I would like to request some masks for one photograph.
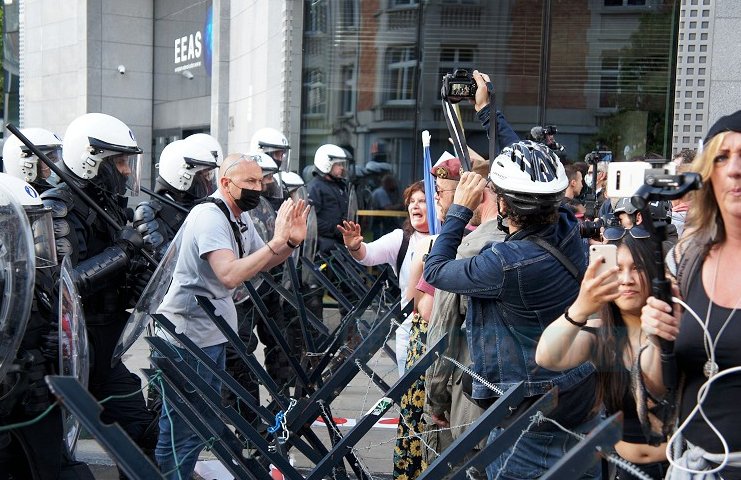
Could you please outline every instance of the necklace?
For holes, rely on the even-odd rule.
[[[719,367],[715,360],[715,349],[720,338],[723,332],[738,308],[739,302],[737,301],[735,305],[717,333],[714,339],[709,338],[710,335],[708,330],[710,317],[713,305],[713,300],[708,296],[709,304],[704,325],[705,329],[703,333],[703,344],[705,352],[708,358],[703,367],[703,372],[707,379],[718,373]],[[719,249],[718,254],[712,287],[712,294],[714,294],[717,280],[721,253]]]

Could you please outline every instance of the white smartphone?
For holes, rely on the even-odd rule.
[[[612,198],[625,197],[631,197],[644,184],[646,171],[652,167],[648,162],[611,162],[608,166],[607,191],[608,196]]]
[[[590,245],[589,250],[589,261],[590,265],[598,261],[598,257],[602,257],[600,261],[600,265],[597,270],[595,276],[597,276],[613,267],[617,266],[617,245],[603,244],[601,245]],[[610,277],[607,283],[618,280],[616,273],[614,276]]]

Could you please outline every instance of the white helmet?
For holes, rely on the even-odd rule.
[[[30,185],[24,181],[12,175],[0,173],[0,182],[6,191],[23,207],[29,222],[34,241],[34,247],[36,259],[36,268],[41,268],[55,266],[57,262],[55,241],[51,208],[44,205],[38,192]]]
[[[273,174],[278,172],[279,167],[270,155],[262,152],[256,151],[247,155],[259,165],[262,170],[263,177]]]
[[[189,136],[184,139],[185,141],[192,142],[204,149],[208,150],[212,154],[216,161],[216,166],[221,166],[224,158],[222,149],[216,138],[208,134],[202,133],[197,133]]]
[[[520,214],[534,213],[550,209],[558,205],[568,184],[568,180],[564,168],[557,155],[545,145],[527,140],[523,140],[506,147],[501,152],[492,162],[489,177],[498,191],[508,199],[511,206]]]
[[[214,192],[216,175],[214,171],[217,167],[215,159],[211,152],[199,146],[195,142],[183,140],[177,140],[165,146],[159,158],[158,169],[160,178],[170,186],[181,192],[187,192],[196,198],[202,198]]]
[[[305,183],[301,176],[294,172],[281,172],[280,177],[282,182],[289,191],[293,191],[295,189],[305,185]]]
[[[275,129],[271,128],[261,128],[255,132],[251,138],[249,151],[254,152],[263,152],[271,156],[279,168],[287,172],[289,165],[289,153],[290,147],[287,139],[282,133]]]
[[[45,176],[41,171],[49,168],[41,164],[37,156],[13,134],[5,140],[3,147],[2,155],[6,173],[30,183],[45,181],[49,174]],[[25,128],[20,131],[49,158],[56,163],[61,159],[62,140],[55,134],[42,128]]]
[[[334,163],[346,162],[352,158],[348,152],[339,146],[332,144],[324,144],[317,149],[314,158],[314,165],[317,170],[323,174],[329,174]]]
[[[100,113],[89,113],[76,118],[68,127],[65,133],[63,143],[63,163],[78,178],[91,181],[105,190],[121,195],[125,193],[126,182],[135,196],[139,194],[140,157],[142,153],[132,132],[126,124],[112,116]],[[115,166],[123,164],[128,161],[129,176],[122,174]],[[105,165],[104,171],[100,171],[101,165]]]

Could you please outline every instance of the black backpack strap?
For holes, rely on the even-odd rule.
[[[403,237],[401,245],[397,255],[396,262],[396,270],[398,276],[400,274],[400,270],[409,247],[410,238],[411,234],[406,231],[403,231]]]
[[[244,255],[244,250],[242,244],[240,231],[239,227],[236,223],[231,221],[231,219],[228,208],[224,201],[220,199],[212,197],[207,197],[203,199],[197,204],[208,203],[212,203],[216,205],[224,214],[231,228],[236,242],[238,247],[239,253],[239,259]]]
[[[554,246],[549,242],[543,238],[535,235],[527,236],[527,240],[528,240],[542,247],[557,259],[580,284],[583,278],[583,273],[580,273],[578,269],[573,262]]]

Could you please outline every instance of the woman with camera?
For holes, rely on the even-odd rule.
[[[651,291],[651,279],[658,273],[653,258],[654,243],[648,232],[639,227],[628,229],[612,227],[605,230],[603,235],[608,245],[617,245],[617,265],[602,272],[598,271],[605,258],[600,257],[587,268],[576,301],[566,309],[563,315],[548,326],[542,334],[536,350],[536,362],[544,368],[557,371],[569,369],[588,361],[595,363],[598,374],[597,409],[603,404],[610,415],[623,410],[624,419],[623,438],[615,446],[617,453],[654,479],[663,478],[666,468],[664,446],[657,446],[660,438],[651,438],[655,445],[650,445],[640,421],[631,384],[632,373],[638,371],[638,363],[642,350],[648,348],[647,336],[641,330],[640,313]],[[617,478],[621,480],[637,478],[627,471],[619,468]],[[600,318],[588,319],[597,311]]]
[[[668,457],[672,464],[670,478],[710,478],[741,479],[741,416],[738,411],[738,400],[741,393],[741,350],[737,344],[741,334],[741,294],[739,290],[741,283],[741,199],[741,110],[717,121],[710,129],[703,143],[705,147],[692,163],[691,171],[701,174],[702,186],[694,195],[683,237],[668,257],[669,268],[675,276],[682,303],[676,302],[673,307],[653,297],[649,298],[641,317],[643,331],[655,338],[673,342],[678,369],[682,378],[679,394],[678,428],[669,442],[673,454]],[[651,349],[652,363],[643,370],[643,377],[650,392],[657,396],[666,393],[658,347]]]

